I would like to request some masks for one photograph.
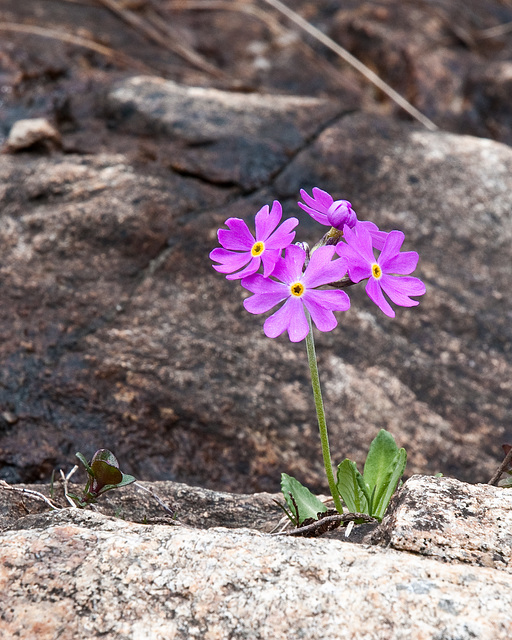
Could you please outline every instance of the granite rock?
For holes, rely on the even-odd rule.
[[[266,184],[288,161],[327,122],[344,111],[343,105],[336,102],[310,97],[237,93],[199,87],[188,87],[153,77],[136,77],[120,83],[108,94],[107,111],[120,130],[139,135],[164,136],[167,140],[167,164],[176,171],[217,184],[237,185],[247,190]]]
[[[264,337],[261,319],[244,312],[242,289],[213,271],[207,256],[216,243],[216,231],[230,215],[250,220],[261,206],[279,197],[287,215],[298,215],[302,222],[297,239],[314,242],[323,231],[294,205],[300,189],[320,185],[338,197],[350,198],[360,218],[372,219],[384,229],[400,228],[407,234],[404,248],[420,251],[419,274],[428,289],[418,308],[399,310],[395,321],[383,316],[358,287],[351,288],[352,307],[335,331],[318,336],[317,346],[335,463],[348,456],[362,465],[370,442],[380,428],[386,428],[409,453],[408,472],[450,473],[464,480],[487,481],[497,464],[503,443],[510,439],[510,355],[511,344],[509,284],[512,153],[510,147],[488,140],[442,132],[429,133],[413,125],[373,115],[348,115],[328,123],[322,111],[308,130],[324,129],[280,165],[279,176],[250,195],[234,185],[228,187],[135,161],[124,154],[1,156],[2,189],[2,340],[1,408],[0,455],[2,477],[10,482],[48,480],[53,468],[69,466],[77,449],[89,457],[101,446],[112,449],[126,471],[143,480],[166,479],[237,491],[276,491],[281,471],[294,475],[320,493],[326,490],[303,346]],[[239,110],[239,122],[261,121],[250,100],[233,95],[232,111]],[[267,127],[279,127],[291,102],[285,99],[266,111]],[[197,129],[195,114],[191,114],[190,137]]]
[[[302,539],[272,535],[248,528],[237,529],[138,524],[89,511],[71,509],[23,517],[0,535],[0,633],[6,637],[75,640],[108,636],[114,640],[141,640],[159,638],[279,638],[402,640],[411,638],[445,640],[504,640],[510,637],[512,594],[508,564],[480,566],[449,550],[465,547],[464,527],[468,516],[461,511],[461,504],[478,503],[478,508],[489,513],[487,523],[491,530],[501,516],[510,521],[511,505],[508,489],[476,487],[447,479],[417,478],[407,481],[382,525],[393,537],[395,524],[399,538],[413,540],[418,527],[420,506],[432,514],[430,522],[439,521],[441,513],[458,531],[445,539],[443,559],[421,546],[399,550],[331,538]],[[471,530],[488,542],[488,533]],[[505,562],[511,562],[509,546]],[[420,485],[427,487],[422,497]]]
[[[512,491],[485,485],[470,485],[451,478],[437,478],[421,476],[412,476],[395,496],[389,510],[382,523],[372,535],[372,541],[397,549],[450,561],[464,562],[480,566],[489,566],[512,573]]]

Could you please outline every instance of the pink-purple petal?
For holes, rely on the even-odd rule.
[[[419,305],[419,301],[411,300],[409,296],[416,296],[425,294],[425,287],[420,279],[412,277],[396,277],[388,275],[383,275],[380,281],[380,285],[384,291],[395,304],[407,307]]]
[[[319,207],[319,210],[323,210],[327,211],[332,204],[334,200],[332,196],[327,192],[317,187],[312,188],[312,193],[317,207]]]
[[[364,228],[369,232],[371,239],[373,247],[378,250],[381,251],[385,243],[388,233],[380,230],[377,225],[370,221],[357,221],[355,226],[356,232],[362,228]]]
[[[256,241],[265,241],[277,226],[281,218],[282,213],[280,205],[275,200],[271,212],[268,205],[266,205],[259,210],[255,217]],[[276,207],[276,202],[279,207]]]
[[[282,301],[286,299],[287,295],[286,291],[256,294],[244,300],[244,308],[249,312],[253,314],[260,314],[268,311]]]
[[[223,229],[218,229],[218,235],[219,243],[225,248],[235,250],[250,250],[254,244],[255,240],[246,223],[244,220],[236,218],[229,218],[225,223],[229,228],[229,230]]]
[[[348,273],[350,278],[355,284],[362,280],[370,277],[372,273],[370,263],[350,246],[344,243],[340,243],[336,246],[337,252],[341,259],[346,259],[348,266]]]
[[[281,256],[281,250],[267,249],[261,254],[261,262],[263,265],[263,275],[266,279],[271,276],[275,268],[276,263],[277,263]]]
[[[383,313],[392,318],[395,318],[395,313],[385,298],[382,292],[379,282],[373,278],[370,278],[365,288],[367,294],[372,301],[380,308]]]
[[[301,279],[302,277],[302,271],[305,259],[305,251],[300,247],[296,245],[291,245],[286,249],[285,258],[281,258],[276,265],[272,275],[276,278],[287,284],[291,284]]]
[[[299,223],[297,218],[292,217],[284,221],[265,242],[265,247],[269,249],[281,249],[285,248],[291,244],[295,236],[295,232],[293,230]]]
[[[289,301],[290,315],[288,325],[288,331],[289,339],[293,342],[298,342],[304,339],[309,332],[309,324],[306,317],[303,304],[301,300],[297,298],[290,298]]]
[[[309,289],[331,283],[340,280],[347,273],[347,262],[345,258],[330,260],[336,251],[335,246],[331,245],[318,248],[312,253],[310,261],[301,281]]]
[[[310,301],[305,305],[311,316],[313,322],[319,331],[325,332],[333,330],[337,325],[337,320],[332,310],[315,304]]]
[[[379,264],[384,264],[385,262],[398,254],[405,238],[405,236],[402,231],[393,230],[388,234],[380,255]]]
[[[366,228],[359,225],[351,229],[346,225],[343,232],[343,236],[348,245],[366,261],[371,264],[375,261],[373,250],[372,239],[370,233]]]
[[[272,279],[266,278],[261,274],[255,274],[242,279],[241,283],[242,287],[253,293],[272,293],[284,291],[285,295],[289,295],[289,289],[287,285]]]
[[[298,205],[305,211],[317,222],[323,225],[330,226],[329,220],[327,214],[322,213],[299,202]]]
[[[324,308],[329,308],[336,311],[347,311],[350,307],[350,300],[346,292],[338,290],[309,290],[301,297],[308,309],[311,304]]]
[[[418,253],[413,251],[408,252],[402,252],[383,261],[382,258],[382,254],[379,258],[379,263],[382,269],[385,273],[392,274],[408,275],[414,271],[417,265],[419,257]]]
[[[301,313],[307,326],[307,323],[303,309],[302,303],[296,298],[293,299],[289,298],[284,305],[265,321],[264,326],[264,332],[267,337],[274,338],[280,335],[287,329],[291,340],[290,325],[293,324],[293,318]],[[300,326],[300,319],[298,323]]]
[[[406,292],[406,288],[403,287],[402,278],[387,275],[383,275],[379,282],[381,288],[388,296],[392,302],[400,306],[409,307],[419,305],[418,301],[410,299]]]
[[[254,274],[259,268],[261,261],[260,257],[251,257],[249,262],[245,268],[238,272],[226,276],[226,279],[231,280],[241,279],[247,276]]]
[[[251,260],[251,256],[250,252],[238,253],[219,248],[215,248],[210,254],[210,259],[211,259],[222,264],[219,265],[212,265],[215,270],[221,273],[231,273],[243,267]]]
[[[307,206],[318,212],[327,214],[329,208],[333,202],[333,198],[326,192],[316,187],[312,189],[313,197],[308,194],[305,190],[301,189],[300,192],[302,198]],[[297,203],[301,206],[302,206],[302,203]]]
[[[228,229],[219,229],[217,234],[220,245],[229,250],[242,251],[246,251],[251,249],[254,243],[252,236],[248,239],[244,236],[242,236]]]

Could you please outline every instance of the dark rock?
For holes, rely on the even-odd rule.
[[[318,184],[338,197],[350,198],[360,217],[375,220],[383,229],[400,228],[407,234],[406,247],[420,251],[419,275],[426,281],[428,292],[417,309],[400,309],[395,320],[386,319],[357,286],[351,289],[352,310],[340,318],[340,328],[318,337],[318,351],[335,463],[348,456],[362,463],[371,440],[380,428],[387,428],[410,453],[407,473],[440,471],[470,480],[487,480],[495,469],[503,440],[511,439],[508,424],[511,333],[508,291],[510,184],[512,153],[508,147],[486,140],[422,130],[375,116],[351,116],[328,128],[282,172],[273,189],[245,197],[170,173],[144,171],[121,156],[72,157],[24,161],[3,157],[4,215],[4,262],[2,319],[4,370],[0,392],[1,408],[18,416],[16,424],[6,423],[0,434],[0,453],[4,479],[31,481],[48,478],[54,466],[68,467],[77,449],[89,457],[101,446],[113,450],[125,470],[141,479],[169,479],[240,491],[277,490],[281,471],[288,472],[321,493],[326,491],[304,347],[263,337],[262,319],[244,312],[242,288],[212,271],[207,255],[216,242],[216,229],[231,215],[248,218],[276,196],[284,200],[286,215],[299,212],[290,202],[300,188]],[[305,216],[297,239],[314,241],[323,231]]]
[[[173,479],[236,491],[277,490],[281,470],[292,473],[318,491],[326,491],[303,347],[262,337],[262,318],[247,315],[242,306],[243,290],[212,271],[207,255],[216,242],[216,230],[230,214],[250,220],[259,208],[279,196],[288,215],[299,215],[303,222],[297,240],[316,240],[322,231],[296,209],[299,188],[320,186],[351,200],[360,217],[407,232],[406,248],[420,250],[419,273],[429,288],[418,309],[400,310],[395,321],[386,320],[358,287],[351,288],[352,308],[335,332],[318,337],[318,349],[335,462],[348,455],[362,464],[370,441],[380,427],[388,428],[409,452],[408,473],[443,471],[471,481],[488,479],[497,465],[502,442],[510,440],[510,314],[508,266],[510,262],[510,147],[445,132],[430,134],[392,118],[377,117],[374,111],[398,113],[359,77],[364,96],[354,86],[354,73],[269,12],[248,17],[244,12],[170,11],[181,40],[217,65],[224,79],[197,68],[137,32],[104,7],[74,4],[5,1],[0,11],[3,22],[31,26],[35,14],[41,26],[90,37],[111,46],[110,56],[52,38],[5,31],[1,39],[2,81],[0,137],[20,118],[45,117],[59,126],[64,153],[43,158],[38,150],[0,159],[1,271],[0,475],[11,482],[48,480],[54,468],[70,468],[77,450],[90,457],[100,446],[113,449],[125,470],[143,479]],[[442,126],[508,140],[507,59],[510,43],[506,31],[495,37],[489,29],[510,20],[510,9],[499,2],[471,2],[464,4],[345,3],[297,3],[296,9],[364,60]],[[141,66],[172,80],[130,77]],[[125,9],[146,20],[148,6]],[[368,112],[340,119],[336,115],[363,108]],[[162,88],[159,102],[151,92]]]
[[[332,102],[313,98],[255,94],[228,93],[212,89],[183,86],[156,78],[138,76],[120,84],[108,95],[108,111],[120,130],[127,130],[136,135],[164,136],[168,137],[167,163],[176,171],[218,184],[235,184],[248,190],[266,184],[309,139],[328,121],[348,107]]]

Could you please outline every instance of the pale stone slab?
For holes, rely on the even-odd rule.
[[[210,529],[206,531],[157,525],[149,527],[108,518],[98,513],[72,511],[33,517],[32,528],[0,535],[0,637],[71,640],[100,638],[144,640],[201,638],[206,639],[360,639],[508,640],[512,627],[512,589],[508,575],[490,568],[447,563],[407,553],[325,539],[310,540],[276,537],[247,530]]]

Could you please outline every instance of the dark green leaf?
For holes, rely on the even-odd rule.
[[[120,487],[126,486],[136,481],[135,477],[131,475],[122,473],[122,480],[117,485],[118,489]]]
[[[292,514],[297,517],[297,524],[301,524],[305,519],[310,518],[317,519],[317,513],[327,511],[326,507],[320,500],[298,481],[294,478],[282,472],[281,477],[281,489],[285,499]],[[290,497],[290,493],[293,498]]]
[[[111,465],[109,463],[102,460],[93,460],[91,465],[98,488],[100,488],[106,485],[117,485],[121,482],[123,475],[119,468]]]
[[[406,449],[402,448],[397,451],[395,456],[389,466],[388,474],[382,478],[382,484],[376,488],[371,515],[377,518],[382,519],[392,496],[395,491],[399,481],[404,472],[407,461]]]
[[[86,459],[81,453],[77,452],[75,455],[83,465],[89,475],[94,476],[94,474]]]
[[[375,487],[379,488],[389,472],[390,465],[392,464],[398,450],[396,443],[392,435],[388,432],[382,429],[377,435],[371,443],[364,467],[363,476],[371,492]]]
[[[343,462],[338,465],[337,474],[337,488],[342,498],[350,512],[357,513],[368,513],[368,495],[364,480],[357,468],[356,463],[346,458]]]

